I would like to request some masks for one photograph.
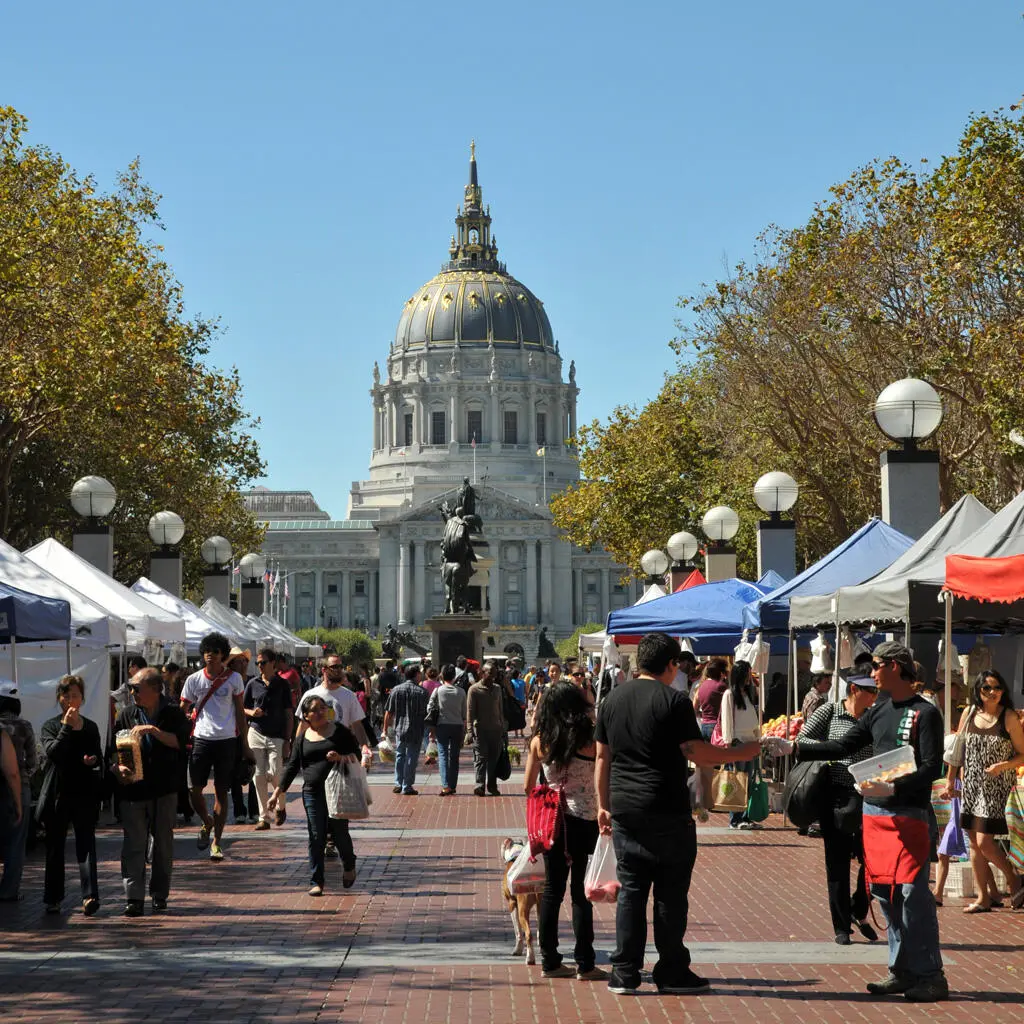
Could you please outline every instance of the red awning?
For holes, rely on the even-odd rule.
[[[674,592],[678,593],[699,585],[705,584],[707,581],[705,577],[699,569],[694,569],[688,577],[676,588]]]
[[[1024,555],[995,558],[989,558],[960,555],[946,556],[946,571],[945,588],[957,597],[988,602],[1009,603],[1024,599]]]

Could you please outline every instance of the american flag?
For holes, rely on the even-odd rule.
[[[264,581],[268,583],[272,583],[272,575],[268,567],[264,574]]]
[[[286,578],[284,585],[284,597],[286,601],[289,599],[289,589],[288,584]]]

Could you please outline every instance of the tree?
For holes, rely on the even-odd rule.
[[[145,231],[158,226],[158,197],[142,182],[137,162],[121,175],[115,192],[101,195],[91,177],[80,178],[56,153],[24,144],[27,121],[11,108],[0,108],[0,347],[6,368],[0,383],[0,535],[20,548],[52,534],[67,542],[77,519],[67,503],[71,485],[80,476],[93,473],[109,478],[120,493],[113,517],[118,575],[125,580],[145,571],[151,543],[145,530],[150,514],[171,507],[187,522],[183,547],[187,582],[196,584],[201,573],[199,546],[209,533],[223,534],[241,551],[258,545],[263,533],[245,510],[237,489],[264,469],[255,441],[247,431],[256,424],[243,412],[238,372],[221,373],[204,364],[218,327],[210,320],[184,318],[183,291]]]
[[[375,659],[381,658],[383,654],[380,641],[359,630],[353,629],[323,629],[304,628],[296,630],[296,635],[309,644],[318,642],[323,645],[328,653],[337,654],[344,662],[372,667]]]
[[[581,635],[597,632],[603,629],[604,625],[600,623],[588,623],[577,628],[571,636],[559,641],[554,645],[559,657],[563,662],[567,659],[579,657],[579,639]]]

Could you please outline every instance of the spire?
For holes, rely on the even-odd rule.
[[[456,220],[457,230],[449,250],[451,259],[446,269],[502,269],[497,260],[497,247],[491,235],[491,219],[488,208],[483,205],[482,190],[479,184],[474,140],[471,140],[470,152],[469,180],[464,190],[464,202],[457,212]]]

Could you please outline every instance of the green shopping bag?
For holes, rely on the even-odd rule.
[[[769,794],[768,787],[762,776],[760,762],[758,762],[750,786],[746,814],[748,820],[755,823],[763,821],[768,818],[770,810]]]

